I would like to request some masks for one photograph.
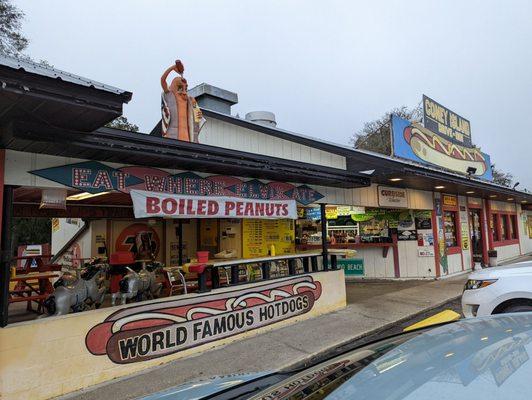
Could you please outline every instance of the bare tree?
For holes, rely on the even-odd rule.
[[[21,32],[22,21],[25,14],[8,0],[0,0],[0,54],[12,56],[20,56],[27,47],[28,45],[28,40]]]
[[[107,127],[119,129],[134,132],[138,132],[139,128],[138,126],[128,121],[127,117],[123,116],[120,116],[105,125]]]
[[[396,115],[402,118],[412,121],[420,121],[423,114],[421,102],[415,107],[410,109],[404,106],[390,110],[378,119],[365,123],[363,128],[354,134],[351,141],[356,149],[363,149],[388,155],[392,155],[391,142],[391,138],[390,123],[391,115]]]
[[[512,174],[508,172],[504,172],[500,170],[495,167],[495,164],[492,165],[493,182],[503,186],[510,187],[512,187],[513,180],[514,178],[513,174]]]

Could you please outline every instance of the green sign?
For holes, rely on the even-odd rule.
[[[345,272],[345,275],[353,276],[357,275],[358,276],[364,276],[364,259],[338,259],[338,266],[343,268]]]

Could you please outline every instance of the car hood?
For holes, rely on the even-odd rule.
[[[484,279],[494,279],[507,276],[532,275],[532,261],[527,261],[518,263],[484,269],[470,274],[469,279],[481,280]]]
[[[528,357],[532,350],[532,313],[516,313],[462,320],[434,328],[411,332],[381,340],[341,354],[324,362],[294,372],[268,373],[233,375],[179,386],[144,398],[152,400],[205,399],[231,399],[276,400],[296,398],[328,399],[419,400],[430,398],[475,399],[529,399],[532,364]],[[230,392],[238,390],[236,394]]]
[[[176,400],[180,399],[195,400],[203,399],[212,395],[228,389],[257,379],[270,374],[270,372],[257,372],[259,373],[235,374],[220,376],[216,376],[208,379],[200,380],[176,386],[153,394],[142,398],[142,400]]]

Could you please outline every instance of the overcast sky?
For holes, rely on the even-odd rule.
[[[239,93],[239,104],[233,107],[233,114],[257,110],[273,111],[281,128],[343,144],[368,121],[397,106],[415,106],[425,94],[471,121],[472,138],[500,169],[513,173],[522,186],[532,190],[531,158],[532,98],[532,1],[265,1],[118,1],[46,1],[16,0],[15,4],[26,13],[23,31],[31,41],[27,53],[36,59],[45,59],[58,68],[133,92],[133,97],[124,114],[148,133],[160,118],[160,75],[177,57],[183,61],[189,87],[205,82]]]

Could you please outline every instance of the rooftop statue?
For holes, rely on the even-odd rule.
[[[168,138],[186,141],[198,142],[198,135],[205,121],[195,99],[187,94],[188,85],[186,79],[183,77],[184,67],[180,60],[176,60],[175,64],[166,69],[161,78],[161,85],[163,90],[161,107],[162,115],[162,136]],[[168,76],[173,70],[179,75],[175,76],[168,87],[167,80]]]

